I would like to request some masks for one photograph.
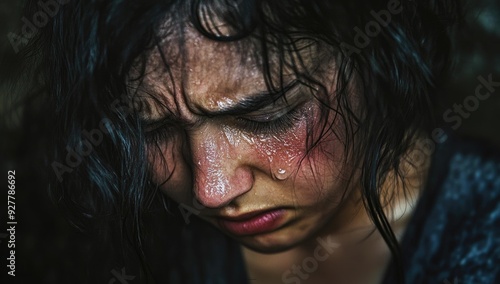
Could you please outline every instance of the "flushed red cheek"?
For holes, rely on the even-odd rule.
[[[246,136],[241,134],[245,139],[245,143],[249,143],[255,156],[271,177],[279,182],[279,190],[285,199],[289,201],[285,195],[293,192],[293,198],[300,198],[297,204],[304,206],[315,204],[318,199],[318,194],[331,197],[337,193],[331,190],[336,188],[341,182],[338,178],[342,163],[341,159],[342,155],[337,138],[331,131],[324,133],[325,129],[319,121],[319,115],[311,111],[304,119],[300,120],[292,130],[269,136]]]
[[[235,151],[230,152],[234,159],[248,159],[247,163],[256,165],[274,178],[280,180],[284,180],[291,176],[296,169],[298,162],[304,155],[306,147],[306,121],[301,121],[291,130],[281,133],[270,135],[265,134],[259,135],[251,134],[228,127],[222,128],[227,142]]]
[[[293,174],[296,173],[300,159],[304,156],[306,147],[305,123],[301,122],[299,126],[294,130],[281,135],[276,135],[259,141],[256,145],[256,151],[261,159],[266,159],[269,163],[270,169],[269,169],[273,177],[279,180],[284,180],[288,178]]]
[[[269,176],[279,181],[284,181],[294,176],[294,186],[312,188],[312,184],[321,175],[317,169],[319,164],[324,166],[326,157],[320,155],[308,156],[317,151],[307,152],[307,139],[315,139],[315,137],[308,137],[308,126],[316,124],[316,115],[311,111],[291,129],[272,135],[262,135],[250,134],[232,127],[224,126],[209,127],[196,133],[191,146],[193,156],[194,173],[181,170],[185,168],[178,158],[173,160],[176,155],[171,153],[173,148],[162,153],[166,157],[168,167],[176,169],[171,180],[185,185],[188,180],[193,181],[199,190],[203,188],[203,193],[207,199],[224,198],[232,191],[250,189],[252,180],[248,168],[258,168]],[[155,172],[160,176],[164,176],[168,173],[163,168],[157,164]],[[189,188],[188,193],[194,188]]]
[[[291,177],[294,177],[294,183],[299,183],[305,178],[307,179],[310,175],[309,171],[320,165],[327,163],[328,158],[324,155],[319,155],[313,154],[318,151],[308,151],[308,147],[319,137],[319,130],[314,129],[314,125],[319,125],[318,121],[319,119],[318,109],[314,107],[309,107],[305,112],[302,118],[292,129],[276,135],[262,137],[258,137],[255,141],[254,149],[259,158],[268,162],[270,172],[275,179],[281,180],[285,180]],[[307,130],[313,128],[312,132]]]

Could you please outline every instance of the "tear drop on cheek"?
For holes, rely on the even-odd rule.
[[[290,175],[288,171],[282,168],[278,168],[277,170],[273,172],[274,178],[278,179],[279,180],[283,180],[287,179]]]

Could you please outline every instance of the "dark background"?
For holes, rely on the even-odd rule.
[[[36,185],[43,184],[44,178],[51,170],[35,162],[38,158],[31,155],[41,142],[36,138],[36,125],[19,127],[20,118],[30,114],[23,113],[23,109],[15,107],[16,99],[12,86],[0,79],[0,104],[0,115],[2,119],[0,131],[0,175],[3,184],[0,196],[0,283],[78,283],[86,273],[93,273],[82,269],[79,256],[86,253],[89,248],[89,238],[73,229],[54,207],[49,200],[46,187]],[[455,44],[454,71],[436,110],[436,118],[443,128],[451,128],[453,124],[442,120],[443,113],[455,104],[462,104],[466,97],[474,95],[479,76],[486,78],[491,74],[493,81],[500,82],[500,13],[500,1],[496,0],[464,1],[464,10],[467,14],[464,25],[458,34]],[[461,135],[471,136],[495,145],[500,146],[500,86],[489,99],[480,102],[478,109],[462,120],[460,127],[452,130]],[[22,14],[21,10],[23,1],[14,1],[0,0],[0,78],[5,79],[11,76],[11,71],[18,63],[7,37],[9,32],[18,32]],[[16,218],[18,222],[16,229],[16,279],[7,278],[6,270],[7,244],[6,233],[7,202],[6,183],[8,170],[16,170],[17,189],[16,194]],[[109,277],[107,283],[115,277],[111,270],[107,270]],[[128,283],[138,283],[131,279]],[[122,267],[115,267],[118,271]]]

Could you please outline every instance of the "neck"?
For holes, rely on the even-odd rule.
[[[303,243],[287,251],[271,255],[259,253],[243,248],[244,256],[246,260],[249,274],[254,284],[281,283],[331,283],[332,279],[336,279],[335,283],[380,283],[391,255],[386,243],[374,225],[364,207],[360,190],[353,190],[342,206],[323,229]],[[408,160],[402,163],[402,173],[398,175],[389,172],[384,181],[383,186],[385,194],[381,199],[382,206],[393,231],[400,242],[426,181],[430,158],[420,167],[409,166],[413,164]],[[307,263],[315,254],[316,248],[330,242],[338,244],[324,260],[316,261],[318,267],[311,273],[307,273]],[[290,282],[286,282],[283,277],[285,272],[291,270],[300,282],[295,282],[289,277]],[[302,272],[297,271],[297,267],[303,267]]]

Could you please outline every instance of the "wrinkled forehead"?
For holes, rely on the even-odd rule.
[[[184,24],[176,28],[166,27],[161,41],[155,49],[148,55],[143,79],[138,91],[142,99],[146,100],[148,107],[141,113],[148,118],[154,120],[168,113],[188,120],[201,110],[208,111],[216,111],[256,94],[269,91],[270,83],[278,89],[289,84],[297,78],[298,69],[315,69],[318,64],[317,47],[311,44],[298,46],[294,52],[287,51],[279,53],[275,45],[269,44],[265,51],[262,47],[262,42],[254,36],[235,41],[219,41],[208,38],[189,24]],[[300,62],[305,65],[300,67],[296,62]]]

